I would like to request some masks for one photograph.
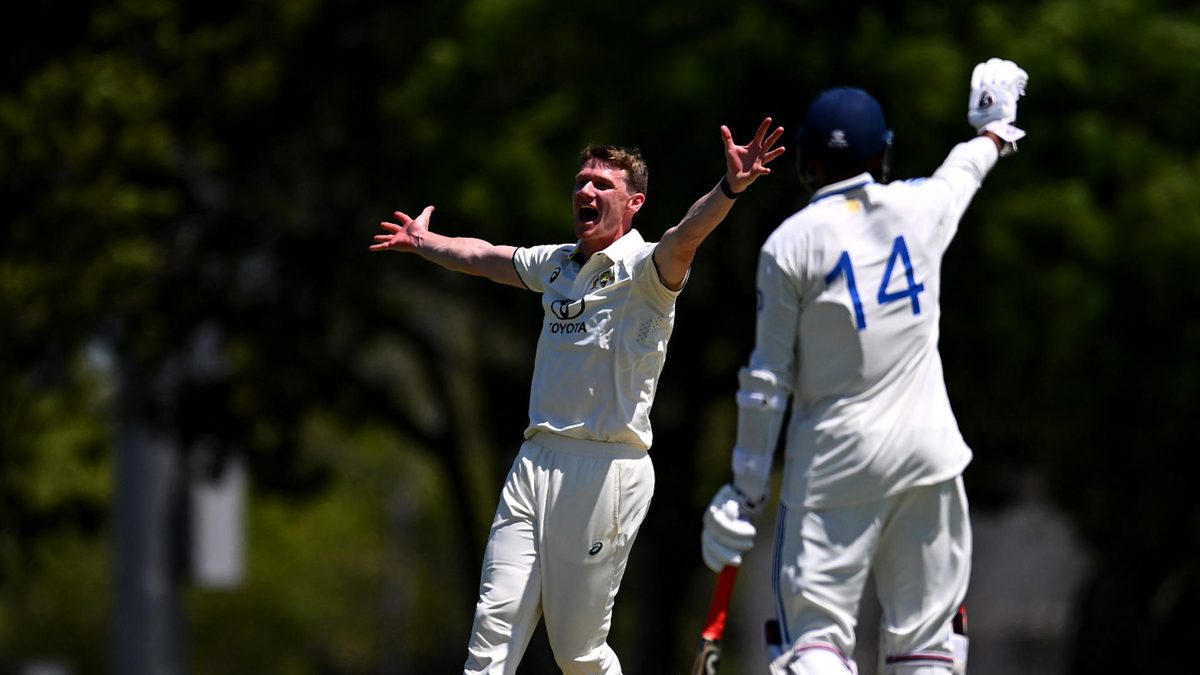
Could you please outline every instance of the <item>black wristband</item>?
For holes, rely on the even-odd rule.
[[[741,192],[735,192],[730,185],[725,177],[722,177],[720,184],[721,191],[728,199],[735,200],[740,196]]]

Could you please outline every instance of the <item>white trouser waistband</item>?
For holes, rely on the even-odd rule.
[[[551,450],[586,456],[619,459],[639,459],[648,455],[648,449],[630,444],[579,439],[543,431],[539,431],[526,440]]]

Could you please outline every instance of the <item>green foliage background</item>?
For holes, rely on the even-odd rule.
[[[976,459],[966,477],[977,509],[1003,508],[1032,476],[1079,530],[1097,560],[1076,618],[1070,672],[1131,672],[1172,671],[1200,621],[1187,609],[1200,592],[1200,517],[1190,473],[1200,406],[1200,125],[1200,13],[1193,4],[1158,0],[863,4],[804,1],[555,3],[544,0],[481,0],[415,4],[364,0],[59,0],[5,5],[0,16],[0,421],[0,671],[41,655],[64,655],[81,675],[105,672],[110,624],[113,475],[121,419],[149,420],[189,452],[202,443],[246,456],[253,472],[247,583],[234,592],[187,591],[189,662],[195,673],[428,673],[460,668],[495,491],[520,440],[539,312],[530,295],[443,272],[419,260],[366,254],[377,221],[434,203],[439,231],[518,245],[567,241],[570,180],[579,148],[596,141],[640,146],[651,164],[650,194],[637,226],[654,239],[721,175],[720,124],[744,138],[766,113],[791,130],[813,94],[836,83],[864,85],[882,100],[897,138],[897,175],[926,175],[969,130],[963,116],[971,66],[995,54],[1018,61],[1032,77],[1018,120],[1030,136],[986,181],[946,261],[942,346],[949,388]],[[754,254],[770,229],[802,203],[788,154],[706,243],[679,304],[677,327],[654,415],[659,489],[619,599],[613,639],[629,672],[672,672],[688,661],[710,580],[695,550],[700,510],[727,473],[736,369],[751,347]],[[547,656],[532,649],[525,672],[554,672]]]

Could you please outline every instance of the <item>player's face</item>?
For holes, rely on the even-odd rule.
[[[588,160],[577,174],[573,190],[574,222],[575,233],[579,240],[589,244],[590,252],[600,250],[622,236],[630,227],[632,218],[644,200],[642,193],[629,194],[624,170],[598,160]]]

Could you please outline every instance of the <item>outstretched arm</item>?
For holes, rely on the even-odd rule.
[[[461,237],[447,237],[429,231],[429,222],[435,207],[427,206],[416,219],[398,211],[394,213],[399,222],[381,222],[380,227],[387,232],[373,237],[376,243],[369,247],[371,251],[387,251],[412,252],[449,270],[485,277],[495,282],[524,288],[512,262],[515,246],[495,245],[481,239]]]
[[[785,152],[785,147],[773,147],[784,131],[780,126],[767,135],[772,120],[768,116],[762,122],[752,140],[745,145],[735,145],[729,127],[721,126],[721,134],[724,142],[727,170],[720,183],[694,203],[680,223],[665,232],[656,248],[654,255],[660,277],[668,289],[679,290],[682,286],[687,272],[701,243],[727,215],[736,197],[760,176],[771,173],[765,165]]]

